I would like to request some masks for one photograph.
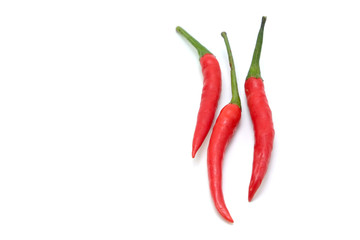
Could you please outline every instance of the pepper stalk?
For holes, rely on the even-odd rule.
[[[230,103],[238,105],[240,108],[241,110],[241,102],[238,90],[237,80],[236,75],[234,62],[231,49],[230,46],[227,36],[226,32],[222,32],[221,34],[224,39],[227,50],[229,60],[231,77],[231,84],[232,98],[230,102]]]
[[[260,66],[259,65],[260,58],[263,40],[264,27],[266,22],[266,16],[263,16],[261,26],[258,35],[256,44],[253,55],[252,61],[248,74],[246,78],[247,79],[251,77],[257,78],[261,78]]]
[[[182,28],[179,25],[177,28],[176,26],[176,31],[186,38],[196,49],[198,51],[199,57],[200,58],[204,56],[206,54],[212,54],[209,50],[200,43],[193,37],[187,32]]]

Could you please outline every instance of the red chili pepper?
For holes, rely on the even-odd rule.
[[[272,115],[264,89],[263,81],[261,77],[259,63],[263,39],[264,26],[266,21],[266,17],[263,17],[255,48],[251,65],[245,84],[245,91],[248,105],[254,129],[255,139],[252,174],[249,186],[248,202],[250,202],[258,189],[267,171],[273,146],[274,134],[275,134],[273,126]]]
[[[202,144],[210,129],[213,121],[221,91],[221,72],[219,64],[215,56],[188,33],[183,29],[180,26],[175,29],[182,35],[197,49],[200,59],[200,63],[202,68],[203,78],[203,86],[200,107],[198,113],[196,126],[193,138],[192,149],[192,157],[194,158],[198,150]]]
[[[227,49],[231,71],[231,80],[232,98],[229,104],[226,105],[221,111],[215,123],[211,136],[208,148],[208,152],[207,156],[208,160],[208,171],[210,190],[216,208],[221,215],[229,222],[233,222],[233,220],[229,213],[225,204],[222,189],[222,162],[225,149],[233,134],[241,118],[241,103],[238,91],[234,62],[226,33],[224,31],[221,35],[223,36]]]

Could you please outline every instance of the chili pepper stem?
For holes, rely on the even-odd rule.
[[[250,78],[251,77],[257,78],[261,78],[260,68],[259,64],[262,46],[263,38],[264,28],[266,21],[266,16],[263,16],[261,26],[258,35],[256,45],[254,51],[251,65],[246,79]]]
[[[224,39],[227,50],[231,72],[231,84],[232,98],[230,102],[231,103],[238,105],[240,108],[241,110],[241,101],[239,95],[237,82],[235,68],[234,62],[231,49],[230,46],[226,32],[222,32],[221,35]]]
[[[186,38],[197,50],[200,58],[204,56],[206,54],[212,54],[209,50],[200,43],[187,32],[182,28],[179,25],[177,28],[176,26],[176,31]]]

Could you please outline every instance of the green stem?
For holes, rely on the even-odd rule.
[[[232,53],[229,42],[227,36],[226,32],[222,32],[221,34],[224,39],[227,50],[229,61],[231,73],[231,84],[232,98],[230,102],[230,103],[238,105],[240,108],[241,110],[241,101],[239,95],[237,81],[236,77],[234,61],[233,58]]]
[[[177,28],[176,26],[176,31],[186,38],[197,50],[200,58],[202,57],[206,54],[213,54],[210,51],[201,44],[194,38],[182,28],[179,25]]]
[[[251,77],[260,78],[261,78],[260,68],[259,64],[261,52],[262,45],[263,39],[264,28],[266,20],[266,18],[267,17],[263,16],[261,26],[259,31],[255,48],[252,61],[248,74],[247,79]]]

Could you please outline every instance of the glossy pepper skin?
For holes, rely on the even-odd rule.
[[[223,195],[222,188],[222,166],[225,149],[233,135],[241,117],[241,104],[237,86],[237,84],[233,59],[226,33],[224,31],[222,34],[227,48],[231,70],[231,78],[232,98],[229,104],[226,105],[221,111],[215,123],[209,143],[207,156],[208,172],[210,191],[215,206],[217,210],[224,219],[232,223],[233,220],[226,206]]]
[[[192,157],[194,158],[199,148],[200,148],[210,129],[214,118],[218,103],[221,91],[221,72],[219,64],[215,56],[207,49],[182,28],[178,26],[176,30],[182,35],[197,49],[200,59],[200,64],[202,69],[203,77],[203,86],[201,98],[200,107],[198,112],[197,121],[193,138],[192,147]]]
[[[248,76],[245,82],[245,91],[247,102],[253,125],[255,138],[252,174],[249,186],[248,201],[251,201],[262,182],[267,171],[273,146],[275,132],[273,126],[272,113],[265,93],[263,80],[261,77],[259,63],[263,38],[264,26],[266,21],[266,17],[263,17],[261,27],[259,32],[251,66],[249,72]]]

